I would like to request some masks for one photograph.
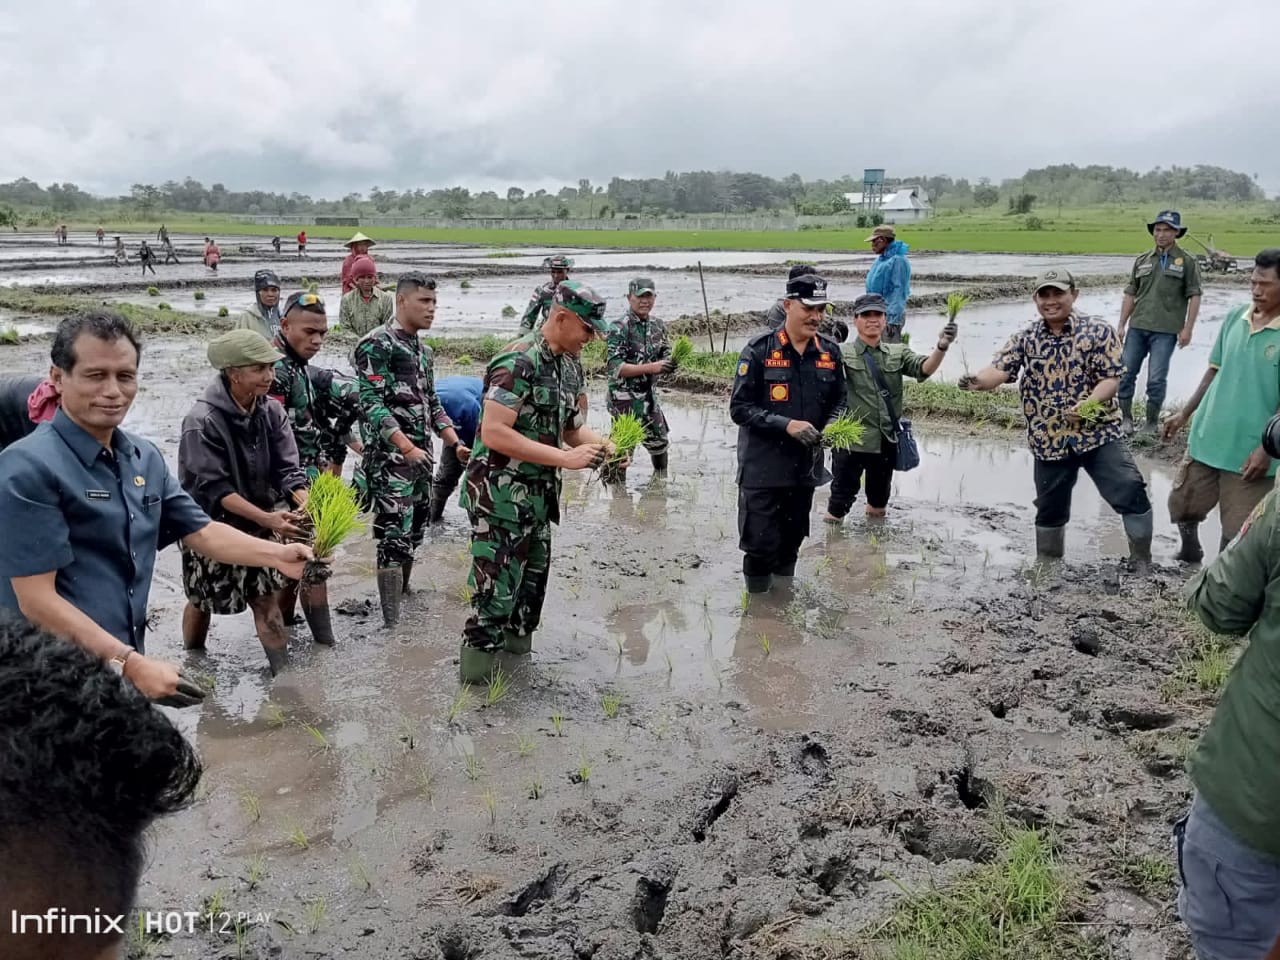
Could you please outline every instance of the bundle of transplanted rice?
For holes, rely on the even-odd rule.
[[[673,343],[671,356],[677,363],[682,365],[687,363],[692,357],[694,353],[694,346],[691,340],[688,336],[680,335]]]
[[[1077,411],[1082,421],[1092,424],[1095,424],[1104,418],[1107,412],[1107,404],[1100,400],[1094,399],[1088,399],[1079,405]]]
[[[362,525],[358,518],[360,510],[356,491],[339,477],[327,472],[321,472],[312,483],[305,509],[313,533],[312,546],[316,560],[307,562],[303,578],[306,582],[318,582],[328,578],[331,569],[326,562],[341,543]]]
[[[862,421],[847,414],[843,414],[827,424],[822,433],[824,445],[838,451],[847,451],[861,443],[864,435],[864,427]]]
[[[645,427],[638,417],[633,414],[625,413],[614,417],[609,439],[616,449],[610,458],[611,462],[618,462],[626,459],[643,440],[645,436]]]
[[[971,298],[959,292],[953,292],[947,295],[946,305],[948,322],[955,322],[959,312],[963,308],[971,302]]]

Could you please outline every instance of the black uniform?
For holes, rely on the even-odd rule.
[[[17,375],[2,375],[0,379],[0,450],[33,432],[38,425],[30,420],[27,403],[30,396],[43,380],[43,376]]]
[[[830,480],[821,447],[808,447],[786,432],[789,420],[807,421],[819,431],[846,408],[845,373],[838,344],[819,333],[809,344],[803,356],[797,353],[784,328],[753,337],[741,352],[730,403],[731,419],[739,425],[737,481],[740,489],[738,519],[744,574],[749,579],[792,575],[800,544],[807,537],[814,489]]]

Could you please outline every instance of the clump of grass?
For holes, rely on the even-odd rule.
[[[307,850],[310,844],[309,839],[303,827],[299,824],[295,822],[290,828],[288,836],[289,841],[297,850]]]
[[[584,369],[588,374],[603,370],[606,362],[606,345],[603,339],[597,338],[584,346],[580,353],[580,360]]]
[[[312,738],[316,745],[318,753],[326,753],[330,748],[330,744],[325,735],[318,727],[305,723],[300,724]]]
[[[563,714],[558,710],[552,714],[550,718],[554,731],[556,737],[560,737],[563,735],[562,730],[564,718]]]
[[[268,703],[264,710],[268,726],[274,729],[278,729],[284,726],[287,722],[287,718],[285,712],[278,704],[272,703]]]
[[[433,797],[435,775],[429,764],[424,763],[413,769],[412,777],[419,790],[427,801],[431,801]]]
[[[229,309],[225,305],[219,307],[217,312],[217,316],[221,318],[225,318],[229,316]]]
[[[520,758],[525,758],[531,756],[535,751],[535,744],[533,738],[524,734],[517,734],[516,738],[517,754]]]
[[[694,345],[691,339],[687,336],[681,335],[673,341],[671,358],[681,365],[685,365],[694,355]]]
[[[244,880],[249,890],[255,889],[266,873],[266,861],[265,856],[261,853],[257,853],[247,862]]]
[[[319,282],[312,282],[307,285],[308,292],[318,294],[319,290]]]
[[[366,891],[372,889],[372,880],[367,866],[363,859],[357,854],[353,858],[350,864],[352,876],[353,880],[357,886]]]
[[[171,311],[172,307],[166,302],[161,302],[157,304],[156,309],[162,311]]]
[[[971,298],[957,291],[948,294],[946,301],[946,310],[948,322],[955,322],[959,312],[967,305],[971,302]]]
[[[246,791],[240,798],[242,807],[253,822],[259,821],[261,817],[261,804],[259,796],[255,793],[251,791]]]
[[[1088,399],[1078,406],[1077,411],[1082,421],[1092,424],[1096,423],[1104,417],[1107,411],[1107,404],[1100,400],[1094,399]]]
[[[579,765],[575,772],[577,782],[584,784],[589,783],[593,770],[593,766],[583,753],[580,757]]]
[[[762,632],[760,636],[760,645],[765,657],[768,657],[771,651],[771,642],[767,634]]]
[[[485,705],[491,707],[500,702],[508,694],[511,684],[511,676],[499,665],[488,681]]]
[[[503,306],[501,314],[504,318],[510,318],[515,316],[517,312],[515,308],[512,305],[508,304]]]
[[[467,778],[474,782],[478,780],[482,771],[482,765],[478,758],[474,752],[465,754],[465,764],[464,768]]]
[[[471,685],[467,684],[463,684],[459,689],[452,702],[447,715],[448,722],[452,724],[461,714],[467,710],[472,701]]]
[[[158,287],[154,285],[148,286],[146,291],[148,295],[154,297],[159,296],[160,291],[159,291]]]
[[[543,788],[541,781],[535,778],[529,782],[529,791],[528,793],[529,799],[536,800],[542,796]]]
[[[14,345],[18,344],[20,340],[20,336],[16,328],[12,326],[7,326],[0,330],[0,344],[9,345]]]
[[[624,699],[622,695],[614,692],[610,692],[602,695],[601,702],[602,709],[604,714],[607,719],[612,719],[617,716],[621,705]]]
[[[846,414],[842,414],[824,427],[822,434],[824,444],[834,450],[847,451],[861,443],[864,436],[864,427],[861,420]]]
[[[628,457],[644,439],[646,431],[643,422],[633,414],[628,413],[615,416],[608,438],[614,447],[614,452],[610,458],[610,462],[620,462]]]
[[[482,794],[481,799],[484,806],[489,815],[490,826],[496,824],[496,815],[498,803],[496,795],[491,787],[487,787]]]
[[[462,354],[456,358],[456,363],[461,364],[469,364],[473,362],[473,358],[468,354]]]
[[[194,290],[193,293],[193,299],[196,301],[203,301],[205,298],[205,292],[202,290]]]
[[[468,290],[472,288],[472,284],[470,280],[465,279],[460,282],[460,288],[464,290]]]
[[[317,898],[308,902],[305,908],[308,932],[314,935],[323,923],[327,912],[327,904],[324,898]]]

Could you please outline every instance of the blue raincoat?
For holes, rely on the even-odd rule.
[[[887,324],[900,327],[904,325],[906,302],[909,295],[911,270],[907,257],[909,247],[904,241],[895,240],[874,260],[866,279],[866,292],[881,294],[885,299],[888,307]]]

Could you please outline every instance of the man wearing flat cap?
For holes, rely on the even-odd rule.
[[[651,278],[639,277],[630,281],[628,289],[628,309],[625,315],[613,324],[607,338],[607,366],[608,378],[607,405],[612,416],[634,414],[645,427],[644,447],[650,453],[655,474],[666,471],[668,463],[668,426],[657,396],[656,377],[674,372],[678,363],[671,356],[671,346],[664,323],[651,315],[656,297],[656,286]],[[626,469],[620,466],[610,466],[603,474],[607,483],[625,483]]]

